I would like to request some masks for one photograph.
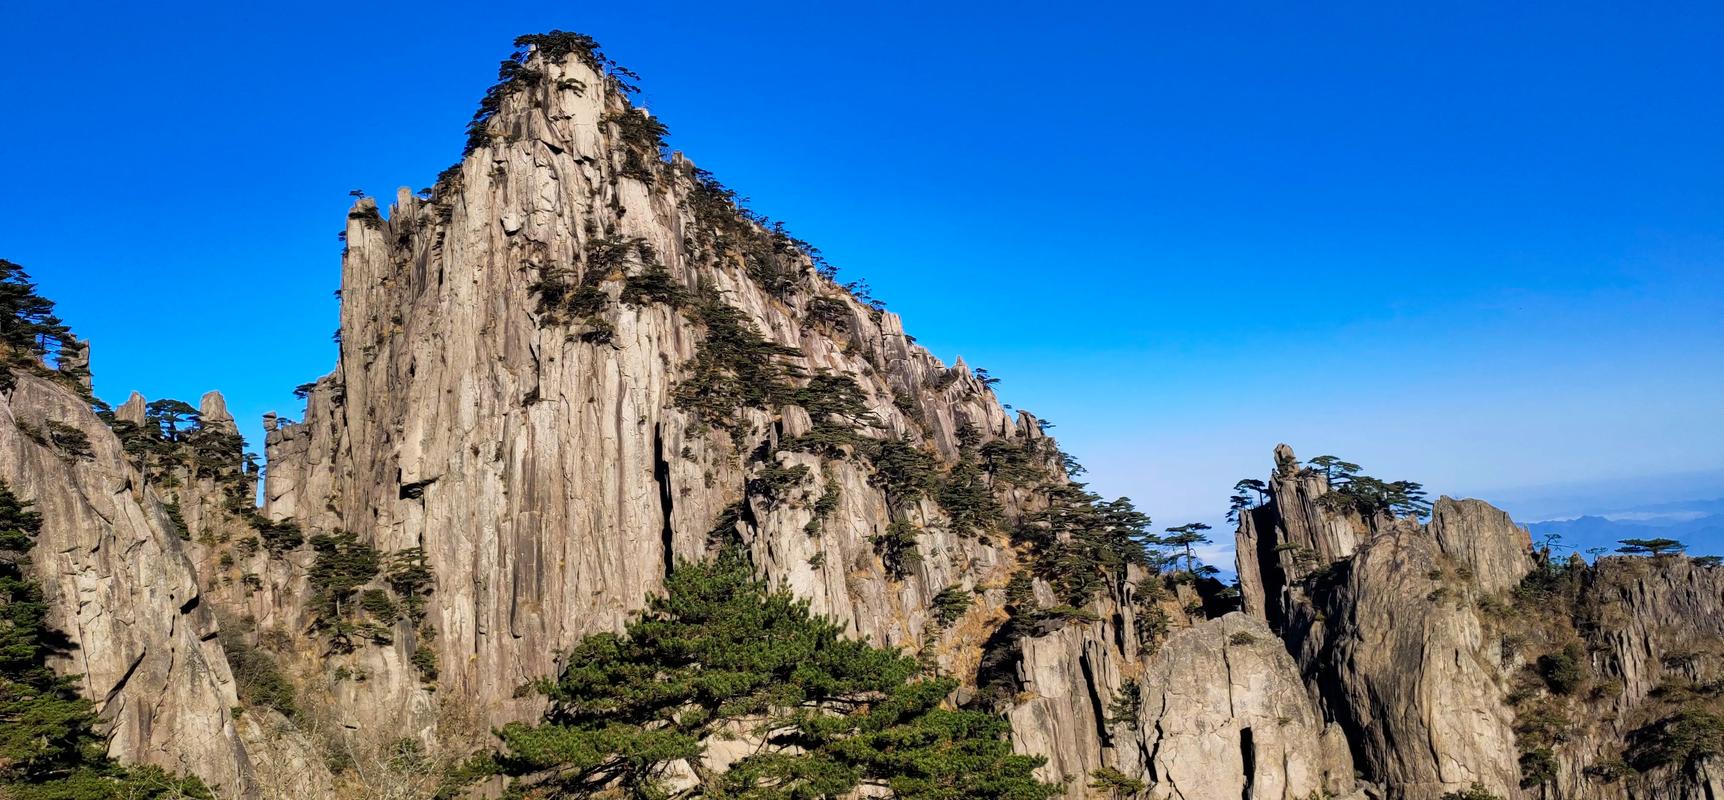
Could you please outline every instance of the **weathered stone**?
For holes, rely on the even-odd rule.
[[[1347,733],[1360,773],[1392,800],[1434,800],[1477,784],[1502,798],[1695,798],[1712,796],[1711,761],[1620,776],[1620,759],[1631,740],[1681,707],[1653,691],[1670,682],[1701,684],[1724,677],[1724,658],[1693,653],[1724,653],[1724,570],[1683,559],[1602,559],[1593,567],[1578,559],[1560,567],[1532,554],[1529,535],[1502,512],[1478,500],[1438,499],[1428,525],[1380,514],[1367,518],[1317,502],[1329,489],[1322,476],[1299,467],[1290,449],[1278,447],[1269,503],[1243,513],[1237,536],[1242,591],[1248,612],[1268,620],[1294,654],[1318,709]],[[1585,654],[1577,674],[1586,684],[1563,696],[1538,677],[1537,658],[1566,651]],[[1560,739],[1549,749],[1548,767],[1522,766],[1522,755],[1545,745],[1524,741],[1520,729],[1548,725],[1560,720]],[[1518,587],[1537,569],[1546,588],[1522,595]]]
[[[118,440],[92,413],[88,403],[61,384],[18,373],[15,387],[0,399],[0,480],[42,516],[42,528],[30,561],[54,612],[49,621],[75,645],[67,662],[57,665],[77,678],[80,691],[92,700],[109,730],[109,752],[120,759],[193,772],[222,787],[226,796],[253,792],[252,764],[228,710],[237,705],[232,676],[216,638],[215,622],[203,601],[192,565],[167,527],[160,506],[125,459]],[[88,454],[56,446],[41,435],[51,421],[76,430],[88,439]]]
[[[222,431],[228,433],[238,433],[237,426],[234,419],[227,408],[225,399],[219,391],[210,391],[203,395],[199,404],[199,408],[201,423],[207,429]]]
[[[947,460],[957,457],[959,429],[971,425],[990,439],[1041,441],[1034,417],[1010,415],[966,367],[955,371],[906,338],[897,315],[870,310],[798,258],[796,286],[774,295],[734,260],[718,260],[689,242],[705,221],[691,213],[686,162],[655,166],[651,183],[622,170],[627,145],[605,118],[628,110],[589,67],[573,58],[542,67],[546,79],[507,97],[490,127],[499,134],[460,164],[457,180],[430,202],[401,191],[385,214],[363,199],[350,214],[342,285],[341,354],[337,369],[311,390],[302,424],[276,423],[266,440],[265,514],[315,532],[352,531],[385,554],[422,546],[437,580],[428,609],[434,642],[409,636],[330,658],[304,632],[304,589],[269,588],[281,605],[253,611],[299,639],[300,670],[363,670],[366,681],[341,687],[343,723],[361,730],[431,730],[444,697],[479,710],[481,729],[538,715],[541,700],[517,695],[516,687],[559,670],[555,655],[590,633],[614,630],[658,588],[675,560],[702,557],[714,535],[741,541],[763,571],[860,636],[913,651],[931,643],[952,672],[969,677],[1001,615],[1002,588],[989,588],[971,623],[936,632],[929,622],[931,598],[948,585],[1003,587],[1019,557],[1003,535],[982,539],[951,532],[936,504],[924,499],[892,512],[865,461],[775,449],[815,426],[803,407],[743,411],[734,436],[688,413],[674,399],[706,332],[687,306],[617,301],[627,277],[646,266],[627,262],[595,281],[606,297],[604,342],[591,339],[594,321],[553,319],[540,303],[539,283],[584,264],[596,241],[640,237],[679,287],[709,286],[767,339],[801,351],[791,362],[807,375],[825,371],[854,378],[875,421],[865,437],[913,436]],[[1027,700],[1047,723],[1024,746],[1053,757],[1048,776],[1079,782],[1102,761],[1091,691],[1112,693],[1139,653],[1128,630],[1073,627],[1025,644],[1040,700]],[[920,557],[903,580],[891,579],[872,542],[896,512],[918,525]],[[434,647],[440,671],[433,691],[409,663],[412,647]],[[791,475],[804,472],[770,496],[750,488],[764,474]],[[1111,595],[1098,601],[1096,615],[1111,620],[1124,614]],[[1007,515],[1021,514],[1031,492],[1004,495]],[[807,312],[816,297],[842,312],[819,321]],[[1090,686],[1078,661],[1110,664]],[[835,494],[836,508],[815,520],[816,500]],[[596,89],[572,92],[564,78]]]
[[[1325,725],[1306,694],[1293,661],[1271,630],[1258,619],[1235,613],[1175,633],[1148,663],[1144,681],[1146,693],[1139,719],[1144,731],[1141,749],[1154,796],[1199,800],[1234,800],[1241,797],[1293,800],[1329,794],[1339,797],[1354,792],[1352,768],[1345,752],[1325,752]]]
[[[147,403],[146,398],[134,390],[125,402],[115,408],[115,420],[129,422],[135,425],[143,425],[146,419],[146,409]]]

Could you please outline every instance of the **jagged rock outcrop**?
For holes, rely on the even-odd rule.
[[[199,407],[199,416],[203,428],[226,433],[237,433],[238,429],[234,419],[227,409],[225,397],[218,391],[211,391],[206,393],[200,398]]]
[[[125,760],[195,773],[231,796],[254,791],[252,762],[230,710],[237,705],[232,675],[217,642],[214,620],[203,600],[194,572],[155,499],[128,463],[114,434],[92,412],[88,402],[63,385],[19,371],[12,389],[0,395],[0,479],[42,516],[42,529],[31,561],[55,613],[49,621],[73,643],[63,668],[75,677],[110,729],[110,754]]]
[[[1295,656],[1317,708],[1345,731],[1360,773],[1393,800],[1433,800],[1476,784],[1503,798],[1692,798],[1715,796],[1715,757],[1724,732],[1716,690],[1724,647],[1724,569],[1679,557],[1552,562],[1548,551],[1534,553],[1528,534],[1504,513],[1478,500],[1438,499],[1427,523],[1321,499],[1333,491],[1321,471],[1300,466],[1288,448],[1278,447],[1267,503],[1243,513],[1237,537],[1241,586],[1249,612],[1268,620]]]
[[[147,399],[140,393],[133,391],[129,395],[127,400],[113,410],[116,421],[126,422],[140,427],[146,422]]]
[[[1140,722],[1145,734],[1140,746],[1143,769],[1158,796],[1197,800],[1233,800],[1240,797],[1302,800],[1312,797],[1364,797],[1354,789],[1351,761],[1339,730],[1325,724],[1304,691],[1291,657],[1266,625],[1255,618],[1235,613],[1175,633],[1148,664]]]
[[[385,559],[420,552],[435,580],[422,622],[393,622],[384,642],[331,651],[307,601],[319,592],[302,577],[268,576],[259,594],[277,602],[256,619],[294,640],[305,666],[365,677],[332,687],[345,724],[366,731],[417,731],[427,739],[451,735],[444,697],[477,714],[462,724],[475,730],[537,715],[540,702],[516,687],[559,670],[556,654],[590,633],[617,629],[678,559],[701,558],[717,539],[741,542],[763,571],[863,637],[924,652],[969,681],[988,663],[997,681],[987,697],[1006,696],[1019,749],[1050,756],[1046,775],[1082,790],[1089,772],[1104,765],[1136,769],[1142,730],[1130,724],[1109,729],[1104,706],[1145,668],[1129,582],[1116,582],[1064,617],[1001,632],[1010,615],[1005,587],[1025,559],[1005,531],[1049,502],[1039,484],[1005,479],[990,466],[988,490],[1007,524],[984,536],[962,528],[932,495],[896,489],[882,467],[858,455],[880,442],[905,441],[945,469],[977,451],[1023,453],[1062,484],[1053,449],[1033,416],[1009,416],[986,385],[961,364],[946,366],[906,336],[898,319],[839,288],[781,234],[737,214],[719,188],[680,155],[661,163],[633,132],[646,121],[590,62],[534,56],[526,66],[534,80],[504,92],[469,155],[424,200],[402,190],[385,214],[367,198],[348,215],[338,368],[311,387],[303,422],[268,425],[265,515],[314,536],[350,532]],[[725,387],[699,384],[715,342],[739,324],[758,333],[794,375],[843,375],[859,391],[854,442],[810,447],[809,438],[834,435],[832,415],[807,408],[822,397],[736,405],[723,420],[708,413]],[[977,606],[949,627],[932,624],[931,600],[948,586],[977,592]],[[1296,726],[1266,740],[1305,757],[1320,746]],[[894,565],[882,539],[911,536],[915,557]],[[1277,687],[1292,687],[1290,664],[1267,661]],[[1034,590],[1043,608],[1065,602],[1039,580]]]
[[[384,555],[421,547],[437,580],[423,632],[398,629],[390,647],[365,647],[336,660],[367,679],[343,691],[356,726],[423,730],[435,720],[438,697],[454,697],[482,714],[479,728],[534,715],[538,702],[515,688],[558,669],[554,654],[591,632],[617,629],[678,559],[702,557],[714,535],[738,537],[765,571],[862,635],[900,647],[932,643],[928,605],[942,587],[993,587],[993,607],[1017,557],[1001,540],[959,535],[927,497],[892,507],[867,464],[780,446],[809,428],[808,414],[795,406],[740,409],[729,431],[690,411],[676,398],[710,330],[687,306],[622,299],[647,264],[596,265],[595,250],[642,241],[679,293],[711,292],[769,341],[800,353],[788,360],[809,376],[828,371],[856,379],[877,439],[908,435],[948,458],[958,453],[960,428],[973,425],[987,439],[1029,444],[1042,437],[1033,417],[1010,418],[983,384],[910,343],[895,315],[872,310],[821,277],[804,255],[779,260],[795,284],[774,294],[749,272],[748,261],[702,244],[712,225],[710,199],[685,160],[630,173],[626,122],[638,116],[591,66],[572,56],[560,63],[533,62],[545,78],[503,100],[487,141],[464,160],[428,202],[402,191],[384,219],[367,199],[350,214],[342,289],[341,361],[311,390],[303,423],[276,425],[267,442],[266,514],[314,533],[351,530]],[[565,323],[546,307],[545,286],[580,264],[600,272],[578,278],[605,295],[601,316]],[[870,542],[901,519],[916,526],[919,557],[897,580]],[[950,660],[975,659],[985,628],[958,624],[943,646]],[[421,647],[435,652],[434,682],[409,661]],[[1033,502],[1028,491],[1002,492],[1006,505]],[[1096,721],[1083,718],[1068,726],[1093,731]],[[766,492],[763,480],[796,476]],[[306,613],[276,610],[284,621]]]
[[[1457,564],[1429,534],[1410,524],[1395,524],[1376,534],[1332,577],[1336,584],[1317,593],[1314,617],[1296,613],[1294,625],[1302,627],[1301,665],[1318,686],[1324,707],[1346,727],[1360,760],[1375,767],[1370,776],[1404,797],[1431,797],[1479,783],[1500,794],[1519,783],[1512,713],[1502,705],[1495,653],[1497,642],[1454,576]]]

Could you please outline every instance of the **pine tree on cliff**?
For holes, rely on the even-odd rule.
[[[1168,534],[1159,538],[1160,543],[1181,551],[1186,564],[1186,572],[1194,577],[1198,574],[1196,557],[1194,551],[1196,545],[1207,544],[1212,541],[1203,533],[1212,527],[1203,523],[1188,523],[1188,524],[1165,529]]]
[[[729,550],[708,563],[682,563],[667,580],[667,591],[627,625],[623,634],[590,635],[569,654],[563,675],[538,687],[552,702],[543,725],[510,724],[501,731],[505,752],[471,769],[514,776],[514,791],[528,797],[624,796],[634,798],[746,797],[773,800],[842,796],[861,788],[906,800],[985,798],[1048,800],[1061,790],[1032,776],[1045,759],[1015,754],[1005,737],[1008,723],[994,715],[946,707],[954,680],[925,677],[915,657],[843,637],[841,626],[809,612],[807,603],[758,580],[744,556]],[[710,741],[738,737],[752,742],[744,756],[721,769],[706,766],[702,758]]]
[[[89,702],[79,697],[72,680],[57,675],[47,664],[48,658],[68,646],[47,624],[48,604],[39,585],[28,576],[29,555],[42,520],[0,483],[0,797],[17,800],[149,800],[173,798],[213,798],[197,779],[173,777],[154,767],[126,768],[105,758],[106,741],[94,731],[95,716]]]
[[[1619,553],[1634,555],[1660,556],[1682,551],[1686,546],[1679,541],[1667,538],[1633,538],[1618,541],[1623,546],[1618,548]]]
[[[1344,461],[1334,455],[1323,455],[1311,459],[1307,462],[1307,468],[1321,473],[1332,485],[1346,483],[1361,470],[1360,465]]]
[[[54,314],[54,304],[40,295],[20,265],[0,258],[0,391],[10,389],[14,383],[13,370],[22,369],[41,373],[46,372],[43,360],[51,354],[58,354],[62,347],[76,343],[72,333]],[[67,374],[58,377],[74,379],[79,376]]]
[[[38,360],[70,338],[70,331],[54,314],[54,304],[36,293],[36,288],[20,265],[0,258],[0,343],[8,360],[21,354]]]

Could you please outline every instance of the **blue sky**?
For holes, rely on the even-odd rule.
[[[1048,417],[1103,493],[1132,495],[1164,524],[1219,517],[1234,478],[1266,472],[1272,445],[1287,440],[1302,454],[1339,453],[1383,477],[1419,479],[1440,493],[1546,497],[1568,485],[1574,514],[1603,486],[1668,487],[1664,474],[1694,475],[1692,496],[1724,496],[1724,89],[1724,4],[1701,3],[1351,4],[1119,4],[487,3],[420,2],[144,5],[13,0],[0,9],[1,256],[25,264],[75,328],[95,342],[97,392],[117,402],[129,391],[189,398],[218,387],[253,434],[262,411],[299,415],[290,389],[332,368],[340,229],[353,187],[386,197],[398,186],[424,186],[460,153],[463,126],[516,34],[560,28],[589,32],[644,78],[644,102],[671,127],[671,143],[820,248],[851,277],[866,277],[924,345],[998,374],[1006,401]]]

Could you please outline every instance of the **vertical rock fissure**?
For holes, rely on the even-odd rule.
[[[1253,732],[1252,728],[1246,727],[1240,730],[1240,750],[1243,774],[1242,800],[1252,800],[1256,756]]]
[[[674,502],[670,476],[670,467],[664,455],[663,423],[654,425],[653,457],[654,461],[653,473],[658,488],[661,511],[661,531],[662,559],[664,574],[667,578],[674,567],[674,532],[672,520],[674,507]]]
[[[1282,596],[1286,583],[1286,576],[1281,567],[1281,553],[1278,549],[1279,539],[1276,518],[1278,503],[1271,488],[1271,498],[1264,504],[1246,511],[1250,515],[1253,528],[1257,533],[1254,541],[1262,586],[1263,602],[1262,614],[1272,630],[1285,638],[1287,626],[1284,613]]]
[[[1087,651],[1078,659],[1094,715],[1094,723],[1099,741],[1105,746],[1111,746],[1112,742],[1106,712],[1106,707],[1101,698],[1096,676],[1091,661],[1091,654]]]

